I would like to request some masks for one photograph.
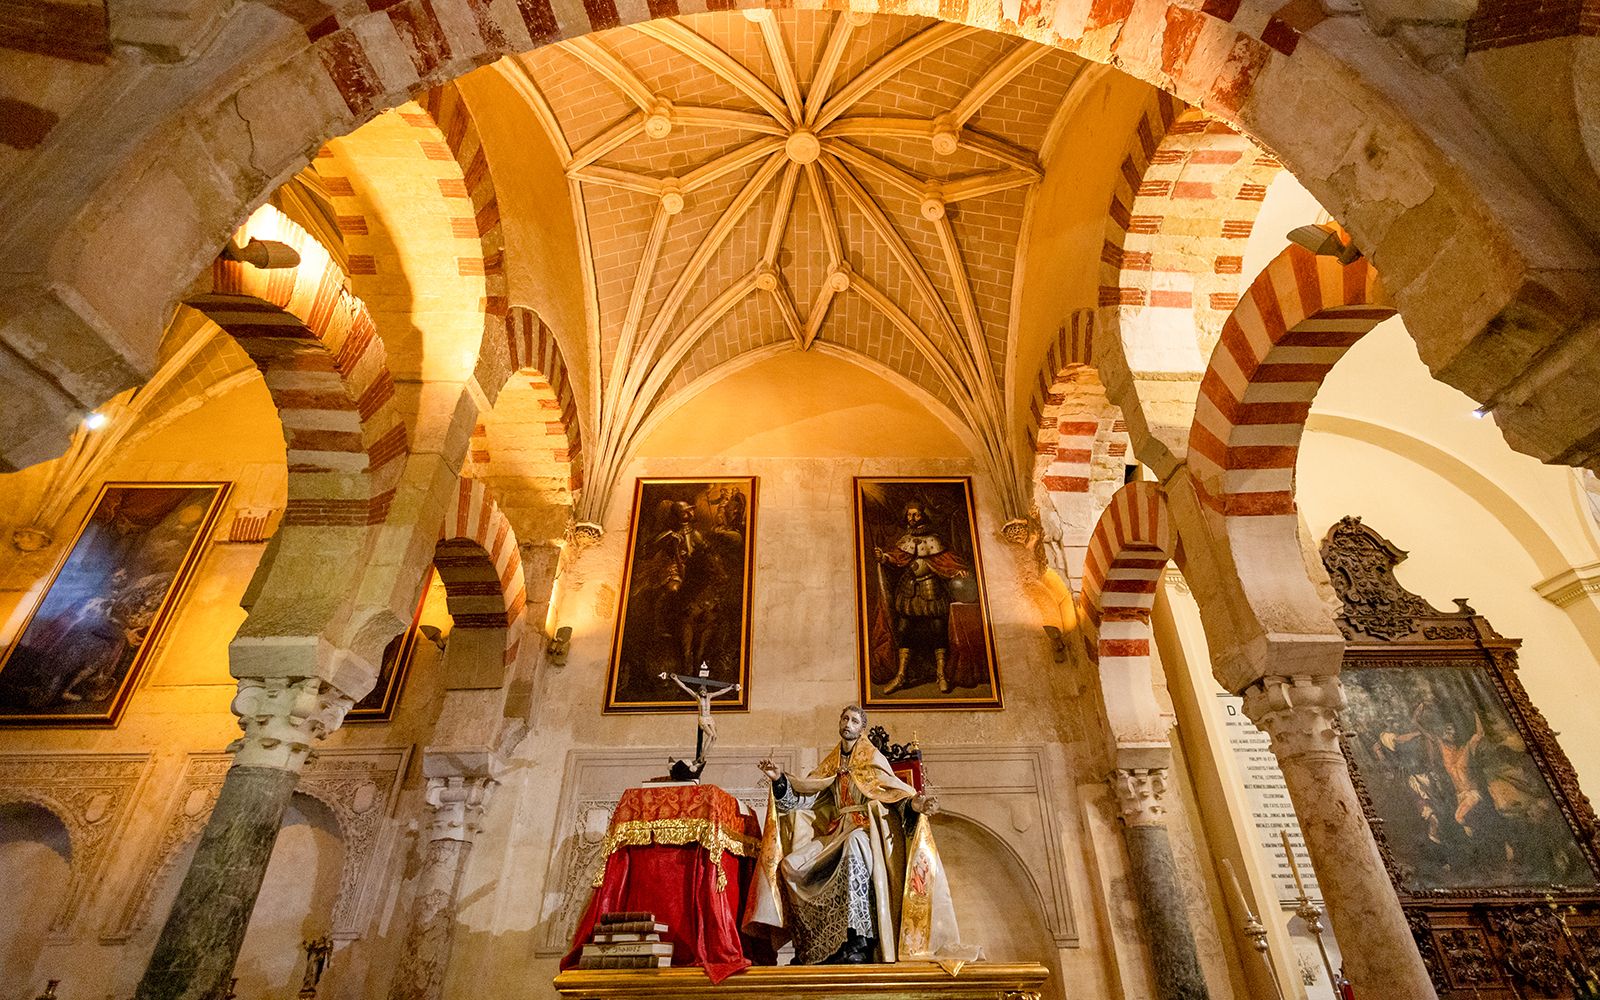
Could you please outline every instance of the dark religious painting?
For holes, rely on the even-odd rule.
[[[110,483],[103,485],[85,520],[16,639],[0,656],[0,725],[116,725],[134,687],[194,569],[230,486],[222,483],[164,484]]]
[[[1000,708],[1002,703],[978,546],[971,483],[967,478],[856,478],[855,483],[856,552],[860,689],[864,705],[873,708]]]
[[[621,601],[610,666],[605,705],[607,712],[665,711],[693,707],[694,703],[666,674],[694,675],[704,663],[712,679],[743,687],[712,703],[722,709],[747,709],[749,689],[749,654],[756,485],[755,477],[707,479],[641,479],[637,481]]]
[[[378,677],[373,689],[353,706],[346,716],[345,722],[386,722],[391,720],[405,685],[420,630],[420,622],[433,580],[433,570],[431,566],[425,576],[424,582],[412,620],[408,628],[390,640],[383,652],[379,667]]]
[[[1424,665],[1347,669],[1343,676],[1350,705],[1344,718],[1350,731],[1350,753],[1410,891],[1470,889],[1525,889],[1594,887],[1597,881],[1562,811],[1484,666],[1449,662]]]

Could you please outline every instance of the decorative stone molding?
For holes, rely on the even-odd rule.
[[[1168,789],[1167,768],[1119,768],[1113,770],[1108,780],[1116,797],[1123,821],[1128,826],[1166,826],[1166,812],[1165,797]]]
[[[573,545],[579,552],[599,543],[603,537],[604,529],[600,524],[589,521],[577,521],[572,525],[570,534]]]
[[[241,677],[231,707],[244,734],[227,748],[234,756],[234,763],[241,766],[270,767],[297,772],[303,767],[313,745],[339,726],[352,704],[350,697],[318,678],[261,678]]]
[[[384,835],[384,819],[392,813],[410,755],[410,748],[384,748],[368,750],[321,750],[304,767],[296,790],[324,804],[336,818],[345,853],[338,894],[332,915],[333,937],[346,939],[359,936],[375,892],[368,876],[383,867],[375,864]],[[101,941],[115,944],[127,940],[148,925],[158,888],[172,878],[182,877],[175,869],[187,846],[203,831],[234,759],[228,753],[191,753],[168,802],[160,831],[140,864],[132,887],[117,920],[102,934]]]
[[[1342,682],[1334,674],[1315,677],[1299,676],[1295,677],[1269,676],[1258,680],[1243,692],[1243,710],[1248,718],[1269,735],[1274,754],[1281,761],[1289,758],[1319,756],[1344,761],[1340,745],[1341,727],[1336,716],[1347,706]]]
[[[1600,561],[1579,566],[1572,567],[1534,585],[1534,589],[1540,596],[1561,608],[1565,608],[1577,602],[1585,596],[1600,593]]]
[[[1008,543],[1019,546],[1025,546],[1037,535],[1038,530],[1028,518],[1013,518],[1003,523],[999,530],[1000,537]]]
[[[0,804],[27,803],[49,811],[66,828],[70,844],[69,881],[59,894],[60,908],[50,925],[52,933],[67,932],[92,895],[130,816],[150,760],[150,754],[36,753],[0,753]]]

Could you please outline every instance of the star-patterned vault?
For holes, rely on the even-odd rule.
[[[997,472],[1006,468],[1004,390],[1018,257],[1030,192],[1041,177],[1053,119],[1083,63],[1060,51],[966,27],[916,18],[766,10],[658,20],[561,43],[520,57],[517,63],[564,161],[579,212],[594,300],[592,345],[603,376],[594,473],[606,491],[651,417],[737,367],[784,350],[824,350],[906,381],[949,410]]]

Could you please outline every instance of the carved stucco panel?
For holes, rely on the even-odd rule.
[[[0,753],[0,804],[29,803],[51,812],[66,828],[70,844],[70,880],[50,930],[65,933],[88,904],[129,819],[150,762],[150,754],[40,753]]]
[[[383,868],[376,862],[385,841],[385,821],[393,812],[410,753],[409,747],[371,749],[322,749],[307,762],[296,790],[326,805],[337,821],[345,853],[333,914],[333,937],[359,938],[377,891],[370,883],[372,873]],[[119,916],[102,937],[107,942],[125,941],[148,924],[158,888],[179,874],[174,871],[187,846],[198,837],[207,822],[232,762],[232,755],[218,752],[191,753],[166,807],[160,831],[140,867]]]

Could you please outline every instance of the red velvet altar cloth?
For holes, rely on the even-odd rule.
[[[669,928],[662,939],[674,943],[673,966],[701,966],[714,984],[752,964],[738,933],[761,832],[755,816],[741,814],[736,798],[715,785],[632,788],[623,793],[604,842],[605,865],[601,880],[577,927],[572,948],[560,964],[562,969],[574,968],[601,915],[609,912],[650,911]]]

